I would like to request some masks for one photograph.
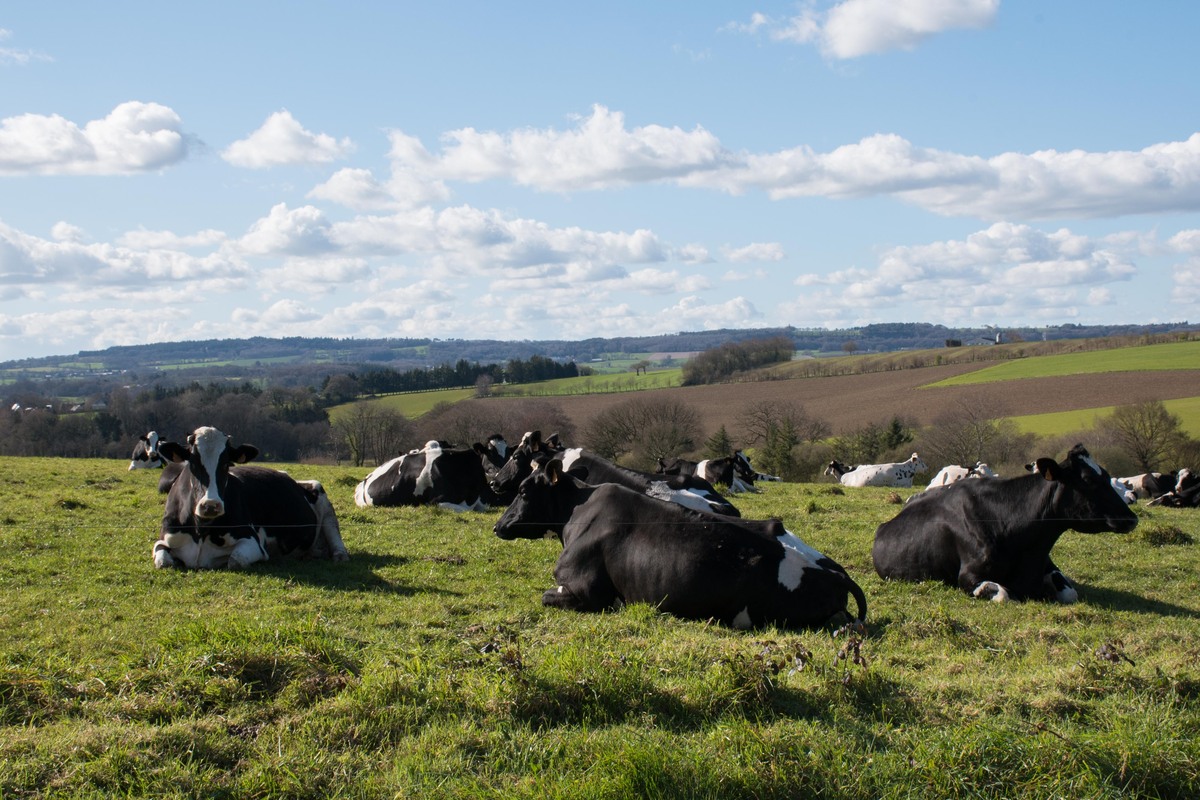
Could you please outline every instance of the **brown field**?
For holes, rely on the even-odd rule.
[[[699,412],[704,433],[708,436],[724,424],[734,437],[737,418],[747,406],[763,400],[802,404],[809,416],[827,421],[836,435],[873,423],[887,424],[895,415],[923,426],[964,403],[987,403],[999,417],[1069,411],[1155,400],[1178,399],[1200,395],[1200,370],[1121,372],[1014,380],[971,386],[921,388],[945,378],[985,368],[987,362],[936,366],[863,374],[736,383],[652,390],[642,392],[551,397],[581,432],[593,415],[612,405],[632,399],[668,396],[688,403]],[[521,402],[520,398],[497,398],[486,402]]]

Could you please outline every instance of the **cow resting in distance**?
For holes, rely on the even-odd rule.
[[[201,427],[187,437],[187,446],[169,441],[159,445],[164,458],[182,467],[168,494],[159,538],[152,549],[155,567],[220,568],[242,568],[275,555],[291,554],[304,557],[326,557],[338,562],[349,559],[333,507],[318,481],[296,481],[284,472],[256,466],[240,466],[256,457],[259,450],[248,443],[232,447],[229,436],[212,427]]]
[[[517,497],[493,529],[501,539],[542,538],[548,531],[556,534],[564,545],[554,571],[557,586],[543,594],[542,604],[582,612],[598,612],[625,603],[644,602],[683,619],[714,619],[738,629],[773,624],[794,627],[819,627],[847,612],[848,595],[855,598],[859,622],[866,617],[866,599],[861,589],[840,566],[788,532],[778,520],[757,521],[725,517],[662,502],[617,484],[588,485],[566,473],[556,458],[522,482]]]
[[[473,449],[450,448],[432,439],[421,449],[416,449],[382,464],[374,470],[356,486],[354,495],[357,506],[402,506],[437,505],[453,511],[485,510],[496,502],[495,494],[491,491],[480,454]]]
[[[1111,487],[1109,475],[1077,444],[1062,463],[1043,457],[1034,462],[1032,473],[1008,479],[962,480],[935,492],[924,492],[876,530],[872,555],[877,573],[883,578],[915,581],[936,580],[959,587],[970,596],[993,600],[1050,599],[1065,603],[1074,603],[1078,596],[1073,583],[1065,577],[1050,558],[1051,549],[1067,528],[1086,533],[1109,531],[1124,533],[1134,530],[1139,519]]]
[[[556,451],[527,448],[523,445],[513,452],[513,456],[492,482],[491,486],[498,495],[511,501],[522,481],[553,458],[561,459],[564,471],[589,484],[616,483],[657,499],[695,509],[730,516],[740,516],[739,510],[707,481],[695,475],[665,475],[648,473],[623,467],[581,448],[568,448]]]
[[[155,468],[160,468],[164,466],[164,462],[158,450],[160,436],[157,432],[152,430],[142,435],[135,443],[131,455],[131,459],[128,470]]]
[[[728,486],[730,491],[736,493],[756,491],[753,488],[755,481],[780,481],[778,477],[756,471],[742,451],[738,450],[732,455],[715,459],[707,459],[697,462],[681,458],[660,458],[656,472],[667,475],[697,476],[713,484]]]
[[[913,453],[909,459],[903,462],[862,465],[839,476],[841,485],[853,487],[863,487],[867,486],[908,488],[912,486],[915,473],[926,472],[927,466],[919,457],[917,453]]]

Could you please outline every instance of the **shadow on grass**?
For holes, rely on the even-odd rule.
[[[1082,602],[1111,610],[1129,611],[1167,616],[1200,618],[1200,614],[1196,610],[1169,603],[1151,599],[1123,590],[1104,588],[1077,583],[1076,586]]]
[[[356,591],[382,591],[405,595],[438,590],[405,586],[389,579],[379,573],[384,570],[405,565],[411,560],[406,557],[357,551],[352,553],[349,562],[332,562],[324,559],[271,561],[267,566],[267,571],[280,578],[315,587],[331,590]],[[451,592],[441,592],[445,594],[455,594]]]

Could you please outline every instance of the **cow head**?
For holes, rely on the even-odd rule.
[[[534,539],[544,538],[547,532],[553,532],[561,540],[564,527],[578,501],[574,491],[588,487],[564,471],[562,460],[553,458],[522,481],[517,492],[516,498],[494,526],[494,533],[501,539],[509,540],[517,538]]]
[[[218,518],[225,513],[224,493],[229,480],[229,469],[231,464],[248,462],[257,456],[259,451],[256,447],[246,444],[234,447],[230,444],[231,437],[212,427],[200,427],[187,437],[187,447],[171,441],[160,444],[160,452],[164,458],[185,466],[175,485],[186,480],[194,489],[195,503],[193,511],[197,519],[207,522]]]
[[[1138,524],[1137,516],[1113,489],[1110,474],[1096,462],[1081,444],[1077,444],[1062,463],[1049,458],[1040,458],[1030,466],[1031,471],[1048,481],[1055,483],[1057,496],[1055,513],[1063,517],[1071,528],[1084,533],[1110,531],[1124,533],[1133,530]]]
[[[513,448],[504,464],[491,478],[490,487],[499,497],[508,497],[517,491],[522,481],[526,479],[534,469],[535,460],[552,450],[551,446],[542,441],[540,430],[525,433],[518,447]]]

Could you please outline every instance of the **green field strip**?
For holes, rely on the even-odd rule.
[[[1112,372],[1189,370],[1200,370],[1200,341],[1187,341],[1116,349],[1079,352],[1015,359],[929,384],[933,387],[961,386],[1010,380]]]
[[[1060,412],[1009,417],[1022,432],[1036,434],[1042,436],[1056,436],[1066,432],[1090,429],[1101,419],[1114,413],[1115,406],[1108,406]],[[1200,437],[1200,397],[1193,397],[1163,401],[1168,412],[1180,418],[1182,431],[1194,438]]]

